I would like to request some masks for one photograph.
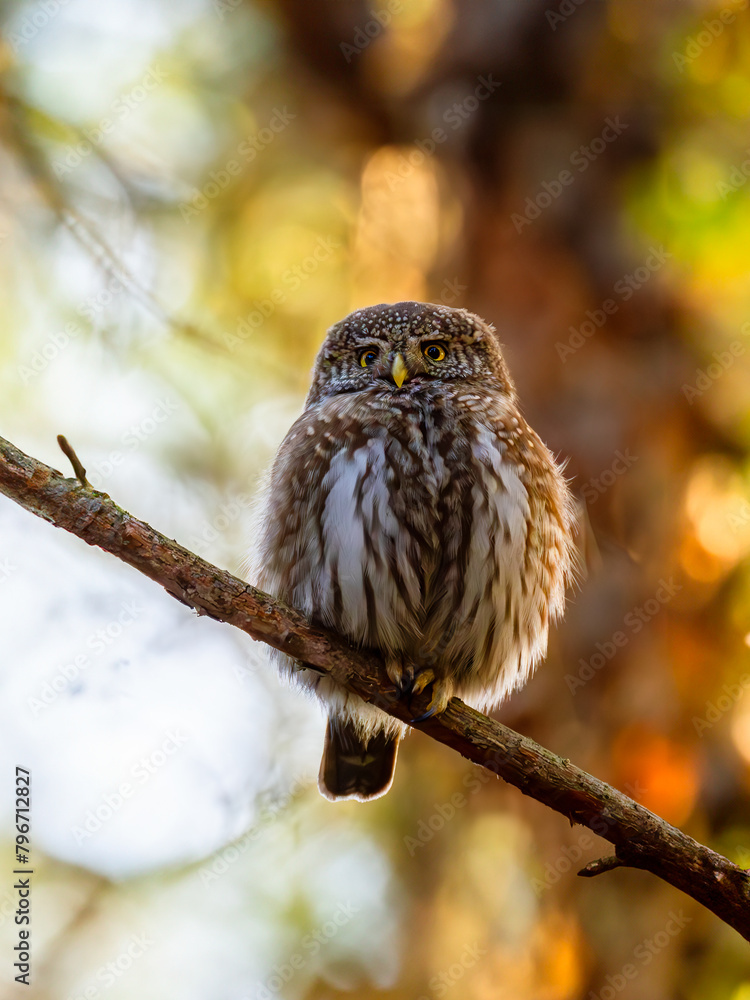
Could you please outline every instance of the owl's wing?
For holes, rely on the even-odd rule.
[[[315,412],[311,410],[302,414],[285,437],[265,478],[257,502],[254,521],[255,537],[251,556],[248,561],[261,588],[305,611],[310,612],[309,602],[300,602],[296,593],[301,579],[314,573],[320,561],[321,547],[319,534],[315,529],[316,503],[330,460],[330,449],[321,435]]]

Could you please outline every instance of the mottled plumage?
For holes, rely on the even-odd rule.
[[[256,557],[258,585],[356,643],[382,651],[391,677],[413,691],[433,684],[432,711],[442,711],[453,694],[481,710],[492,707],[523,682],[546,651],[549,623],[563,613],[565,588],[574,571],[573,506],[565,481],[550,452],[519,414],[516,393],[493,328],[468,311],[411,301],[359,310],[331,328],[319,354],[304,411],[283,441],[271,470]],[[389,788],[398,745],[407,727],[310,669],[293,673],[328,706],[329,722],[319,784],[326,797],[373,798]],[[281,666],[292,666],[279,654]]]

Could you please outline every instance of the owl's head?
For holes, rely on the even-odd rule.
[[[493,327],[469,311],[433,304],[407,301],[394,304],[380,304],[356,311],[331,327],[316,360],[311,388],[307,400],[308,406],[327,396],[379,388],[386,392],[419,392],[424,385],[462,381],[475,381],[515,399],[515,390]]]

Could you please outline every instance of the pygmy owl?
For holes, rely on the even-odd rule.
[[[255,561],[259,586],[358,645],[381,652],[389,675],[402,691],[416,693],[432,685],[428,715],[443,711],[454,694],[480,710],[498,705],[509,692],[523,684],[546,650],[549,624],[563,613],[565,589],[575,570],[574,505],[559,465],[519,412],[516,392],[493,327],[465,310],[415,302],[377,305],[354,312],[331,328],[317,358],[304,411],[279,447],[266,489]],[[318,786],[325,797],[367,800],[385,793],[391,785],[399,742],[408,727],[334,683],[329,677],[275,654],[282,669],[324,701],[329,716]]]

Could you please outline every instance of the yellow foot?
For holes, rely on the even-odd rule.
[[[412,688],[412,693],[417,694],[426,688],[429,684],[433,685],[432,697],[425,712],[416,718],[412,720],[413,724],[425,721],[433,716],[441,714],[445,711],[454,693],[454,687],[453,680],[449,678],[436,678],[432,669],[428,669],[421,672],[417,677]]]
[[[431,668],[426,668],[419,673],[414,680],[411,689],[411,694],[414,695],[421,693],[427,686],[436,680],[434,672]]]
[[[432,696],[426,711],[412,722],[421,722],[444,711],[454,694],[454,684],[451,678],[438,678],[433,668],[427,667],[420,669],[415,664],[407,662],[397,657],[393,657],[386,660],[386,670],[390,679],[397,687],[402,696],[407,695],[411,697],[418,695],[431,685],[433,686]]]

